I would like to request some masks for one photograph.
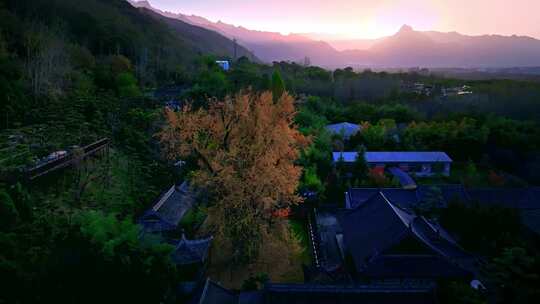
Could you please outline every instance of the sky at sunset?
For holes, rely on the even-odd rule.
[[[273,31],[284,33],[322,33],[339,34],[346,38],[375,38],[393,34],[404,24],[408,24],[417,30],[456,31],[464,34],[477,35],[483,34],[524,35],[540,38],[540,0],[330,0],[168,0],[148,0],[154,7],[164,10],[202,16],[214,21],[218,20],[236,25],[241,25],[250,29]]]

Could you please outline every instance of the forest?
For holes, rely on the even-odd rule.
[[[275,262],[288,258],[298,269],[309,260],[302,251],[306,241],[284,217],[308,204],[342,203],[344,191],[353,186],[393,186],[396,181],[370,171],[360,161],[352,179],[332,165],[331,151],[401,151],[432,150],[448,152],[456,162],[456,174],[441,180],[475,186],[519,187],[540,185],[540,82],[507,80],[476,81],[445,78],[414,72],[393,73],[339,69],[332,71],[291,61],[263,64],[242,47],[235,59],[232,41],[210,31],[191,32],[179,24],[170,24],[121,0],[88,0],[82,5],[70,0],[1,0],[0,9],[0,279],[3,283],[1,303],[82,303],[115,302],[176,303],[175,289],[184,270],[170,262],[173,245],[140,237],[139,218],[159,194],[171,184],[186,179],[208,191],[210,205],[190,215],[195,222],[207,217],[202,229],[213,231],[226,256],[239,266],[260,258]],[[494,280],[499,303],[531,303],[540,297],[540,262],[537,240],[521,237],[519,215],[494,208],[474,208],[456,204],[439,217],[461,237],[465,248],[486,255],[486,276]],[[102,156],[76,159],[73,166],[29,181],[26,171],[59,150],[77,155],[83,147],[104,138],[110,139],[110,148]],[[326,130],[327,124],[345,122],[361,125],[364,130],[346,143]],[[452,303],[486,303],[483,297],[460,290],[445,291],[456,298]],[[467,85],[474,94],[463,96],[444,96],[441,89]],[[433,88],[430,94],[419,94],[408,87],[420,82]],[[284,280],[296,280],[297,274],[275,267]],[[214,61],[230,60],[232,69],[224,71]],[[247,273],[244,288],[262,280]],[[266,257],[277,248],[285,248],[280,256]],[[180,171],[174,164],[179,158],[187,161]],[[180,112],[171,110],[171,103],[180,107]]]

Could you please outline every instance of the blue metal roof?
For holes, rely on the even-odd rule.
[[[436,162],[447,163],[452,162],[452,159],[444,152],[365,152],[365,158],[368,163],[438,163]],[[354,162],[357,156],[357,152],[333,152],[333,159],[335,163],[341,159],[342,157],[344,162]]]
[[[333,161],[336,162],[340,161],[349,162],[355,162],[357,156],[357,152],[333,152]]]

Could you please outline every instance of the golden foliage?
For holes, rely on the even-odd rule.
[[[250,93],[240,93],[233,97],[228,97],[223,101],[211,100],[207,108],[194,109],[187,107],[179,112],[166,111],[167,123],[159,135],[168,158],[172,159],[195,157],[199,163],[200,169],[194,173],[193,184],[208,190],[214,199],[213,204],[209,209],[209,225],[216,238],[223,238],[230,241],[235,249],[233,255],[237,258],[253,259],[257,256],[265,232],[275,219],[271,216],[275,210],[299,203],[301,199],[295,194],[302,169],[294,163],[299,157],[299,150],[307,146],[308,140],[296,128],[293,123],[295,111],[292,97],[285,93],[275,103],[270,92],[260,94]]]
[[[230,242],[227,242],[222,239],[217,241],[210,254],[210,259],[209,276],[214,280],[223,283],[226,287],[237,289],[241,287],[243,282],[249,278],[261,274],[267,274],[270,282],[291,283],[299,283],[303,282],[302,258],[303,250],[298,239],[293,234],[290,229],[286,220],[281,219],[274,223],[269,230],[265,230],[262,236],[263,242],[261,243],[260,254],[251,262],[239,265],[234,263],[232,257],[233,249]]]

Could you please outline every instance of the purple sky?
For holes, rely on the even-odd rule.
[[[349,38],[373,38],[393,34],[405,23],[419,30],[456,31],[465,34],[477,35],[481,34],[526,35],[540,38],[540,0],[148,0],[154,7],[169,11],[203,16],[213,21],[221,20],[225,22],[244,26],[251,29],[275,31],[284,33],[297,32],[310,32],[339,34]]]

